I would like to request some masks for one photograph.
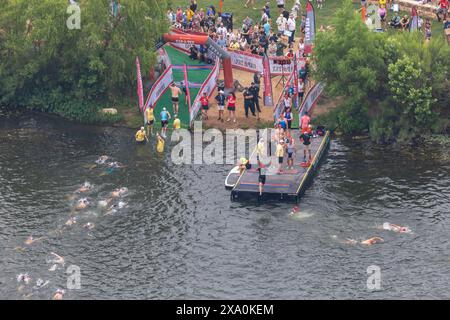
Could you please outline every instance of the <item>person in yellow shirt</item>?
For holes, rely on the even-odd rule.
[[[157,144],[156,146],[157,152],[162,153],[164,152],[165,141],[159,133],[158,132],[156,136],[157,138]]]
[[[181,128],[181,123],[179,118],[175,117],[173,124],[173,129],[176,130]]]
[[[141,127],[140,130],[137,131],[135,135],[136,142],[139,144],[145,144],[147,139],[147,137],[145,132],[145,128],[143,127]]]
[[[186,17],[188,22],[192,22],[191,21],[194,15],[194,12],[190,9],[189,8],[186,12]]]
[[[149,107],[146,109],[147,127],[147,132],[149,135],[153,135],[153,131],[154,117],[154,111],[153,107]]]
[[[284,140],[282,139],[281,138],[278,144],[277,143],[276,152],[276,156],[278,159],[279,169],[278,167],[278,172],[281,172],[281,170],[284,158],[285,150],[286,146],[285,148]]]

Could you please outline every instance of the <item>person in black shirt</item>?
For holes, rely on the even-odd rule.
[[[194,12],[196,12],[197,8],[197,1],[195,0],[191,0],[190,9]]]
[[[256,116],[254,106],[253,96],[251,92],[247,86],[244,90],[243,94],[244,98],[244,105],[245,115],[248,119],[248,112],[250,108],[250,110],[253,116]]]
[[[308,152],[309,157],[309,161],[311,161],[311,152],[310,148],[311,140],[311,135],[310,131],[305,130],[300,136],[300,140],[303,141],[303,145],[305,146],[304,153],[304,157],[303,162],[306,162],[306,153]]]
[[[259,85],[258,85],[253,82],[252,81],[250,89],[249,90],[253,96],[253,104],[255,109],[255,106],[258,113],[258,120],[260,119],[259,114],[261,112],[259,104],[259,89],[260,91]]]
[[[190,49],[190,59],[195,60],[199,59],[198,58],[199,51],[195,45],[193,45]]]
[[[281,41],[278,41],[277,44],[277,48],[276,55],[277,57],[284,56],[284,49],[288,46]]]
[[[256,72],[255,74],[254,72],[253,81],[254,83],[259,85],[261,82],[261,78],[262,74],[258,72]]]

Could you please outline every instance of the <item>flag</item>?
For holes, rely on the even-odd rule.
[[[144,105],[143,94],[143,88],[141,72],[140,63],[138,56],[137,58],[136,56],[137,79],[137,91],[139,102],[139,107],[142,112],[143,110]]]
[[[188,104],[189,111],[191,108],[191,99],[189,89],[189,85],[187,71],[187,67],[185,63],[183,66],[184,80],[184,82],[186,93]]]
[[[418,21],[417,10],[416,6],[413,6],[411,10],[411,20],[410,24],[409,29],[410,32],[419,30],[418,29]]]
[[[312,52],[312,48],[315,38],[315,16],[314,9],[310,1],[307,1],[306,8],[306,12],[305,33],[305,53],[307,54]]]

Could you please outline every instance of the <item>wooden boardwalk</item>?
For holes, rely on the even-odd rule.
[[[278,160],[273,154],[271,158],[271,166],[267,168],[266,181],[264,188],[262,197],[259,197],[259,183],[258,181],[259,175],[256,164],[250,169],[245,171],[240,177],[237,173],[232,179],[236,179],[236,183],[231,192],[231,198],[235,201],[252,199],[297,201],[303,194],[318,167],[319,162],[323,156],[330,142],[330,134],[328,131],[324,137],[311,138],[311,149],[312,159],[310,167],[302,167],[301,164],[303,160],[303,144],[299,142],[299,132],[294,130],[293,135],[295,139],[294,167],[291,171],[286,168],[287,164],[287,154],[281,167],[282,172],[278,174]]]

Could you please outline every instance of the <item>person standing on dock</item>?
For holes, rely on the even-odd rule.
[[[283,163],[286,146],[285,145],[284,139],[280,139],[278,145],[277,143],[276,152],[276,156],[278,159],[278,173],[281,173],[282,171],[282,165]]]
[[[259,195],[261,198],[263,191],[266,180],[266,168],[262,162],[260,161],[258,161],[258,172],[259,174],[258,179],[259,191]]]
[[[294,140],[290,134],[289,134],[287,139],[287,148],[286,148],[288,156],[287,164],[287,168],[291,170],[294,168],[294,161],[293,157],[295,149],[295,147]]]
[[[172,96],[172,100],[174,116],[177,116],[179,107],[179,94],[183,93],[182,92],[181,89],[177,87],[175,83],[172,83],[171,88],[170,86]]]
[[[312,157],[311,156],[310,143],[311,145],[311,135],[309,131],[305,130],[306,131],[302,131],[302,133],[300,136],[300,141],[303,141],[304,149],[304,155],[303,162],[306,163],[306,155],[308,151],[309,158],[309,162],[310,162]]]

